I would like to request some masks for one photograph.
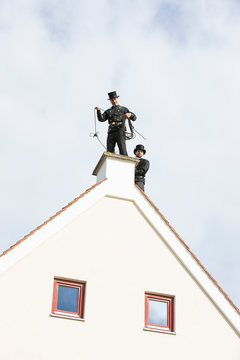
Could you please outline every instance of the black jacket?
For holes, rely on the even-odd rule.
[[[137,166],[136,165],[135,174],[135,182],[141,182],[145,183],[145,175],[149,169],[150,165],[149,161],[147,159],[141,158]]]
[[[109,133],[117,131],[121,129],[125,131],[125,114],[130,112],[128,108],[118,105],[114,106],[113,106],[109,109],[107,109],[102,115],[100,110],[97,111],[97,116],[99,121],[103,122],[107,120],[108,120],[109,125],[108,132]],[[135,121],[136,119],[136,115],[131,112],[132,116],[131,115],[130,120]]]

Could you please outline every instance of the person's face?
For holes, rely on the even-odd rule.
[[[137,150],[135,154],[137,157],[141,158],[144,154],[142,150]]]
[[[117,98],[110,99],[111,104],[114,106],[114,105],[118,105],[118,98],[116,97]]]

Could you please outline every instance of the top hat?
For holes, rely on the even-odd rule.
[[[108,93],[109,99],[107,100],[115,99],[113,98],[117,98],[120,96],[118,96],[116,91],[112,91],[114,92],[110,92]]]
[[[138,144],[140,145],[136,145],[136,148],[134,150],[134,154],[136,154],[136,151],[139,150],[143,151],[143,152],[145,156],[146,150],[144,149],[144,145]]]

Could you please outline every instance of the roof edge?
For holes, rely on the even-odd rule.
[[[196,256],[190,249],[179,235],[175,230],[170,224],[164,216],[159,210],[156,206],[145,193],[138,185],[135,185],[154,209],[160,216],[162,219],[179,240],[198,264],[214,284],[220,291],[224,296],[226,299],[232,306],[236,311],[239,315],[240,314],[240,310],[234,303],[227,294],[221,287],[218,283],[207,270]]]
[[[55,214],[45,221],[43,223],[19,240],[14,244],[0,254],[0,258],[7,254],[17,246],[21,244],[21,243],[32,235],[46,225],[55,218],[62,213],[72,205],[80,199],[107,179],[105,178],[94,185],[88,189],[83,193],[70,202]]]

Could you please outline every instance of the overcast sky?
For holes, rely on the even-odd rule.
[[[146,157],[151,161],[151,167],[146,179],[146,193],[237,306],[240,306],[239,276],[240,272],[240,218],[239,119],[240,67],[240,0],[122,0],[118,1],[90,0],[0,0],[0,116],[1,178],[0,251],[5,250],[95,183],[92,171],[104,150],[96,139],[91,138],[89,134],[94,131],[94,105],[106,109],[109,105],[107,93],[116,90],[120,95],[120,104],[126,106],[137,115],[136,129],[146,137],[146,141],[138,136],[126,144],[130,156],[136,144],[143,143],[147,150]],[[100,140],[106,142],[107,123],[97,123]]]

